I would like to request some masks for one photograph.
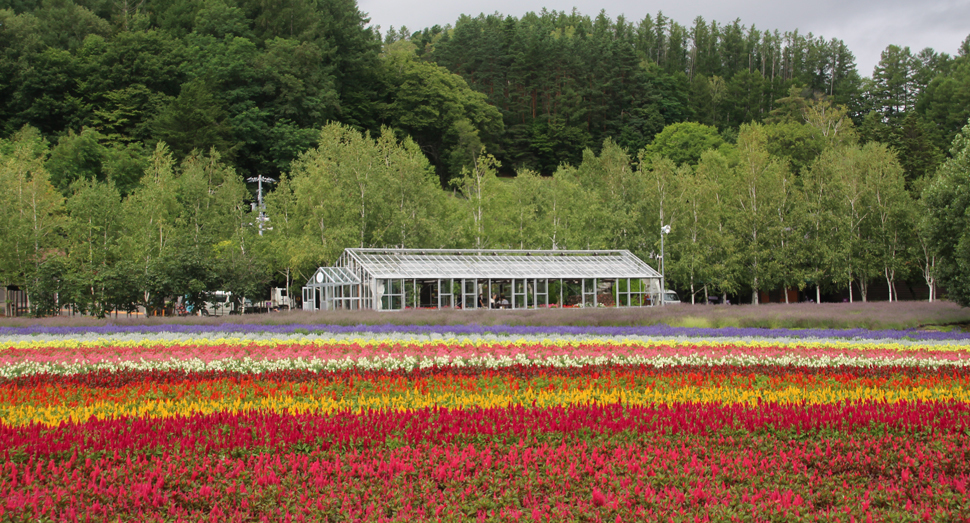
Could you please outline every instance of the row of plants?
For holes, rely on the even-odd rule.
[[[6,342],[22,336],[28,339],[39,339],[45,336],[61,336],[70,339],[87,339],[108,336],[158,334],[169,336],[175,334],[208,335],[214,333],[230,338],[243,336],[248,339],[271,338],[287,335],[337,336],[351,334],[383,335],[408,334],[454,337],[499,335],[516,336],[542,336],[558,338],[565,336],[577,336],[670,338],[674,337],[711,338],[747,337],[754,338],[811,338],[925,340],[970,340],[970,333],[958,330],[835,328],[696,327],[672,326],[665,324],[610,326],[572,325],[538,325],[510,324],[484,325],[480,323],[458,324],[408,324],[388,323],[395,319],[384,313],[378,313],[387,323],[375,324],[322,324],[296,323],[264,324],[251,322],[208,324],[186,323],[141,324],[131,325],[111,323],[99,326],[83,325],[71,326],[62,321],[52,325],[33,323],[20,327],[0,327],[0,337]],[[510,321],[516,320],[516,316],[503,315],[495,317]],[[927,305],[907,303],[906,309],[925,307]],[[822,310],[829,306],[810,305],[813,311]],[[842,314],[858,314],[865,311],[861,310],[842,311]],[[651,313],[655,315],[681,308],[671,308]],[[770,313],[770,306],[757,309],[762,313]],[[867,307],[884,307],[886,304],[872,304]],[[726,309],[713,308],[709,310],[722,311]],[[471,317],[468,313],[458,312],[467,317]],[[787,306],[782,310],[792,310]]]
[[[317,325],[306,332],[204,330],[176,332],[0,332],[0,520],[269,521],[959,521],[970,517],[970,344],[955,334],[945,340],[858,334],[841,337],[729,336],[714,338],[701,331],[669,337],[595,332],[496,333],[395,331],[339,333]]]
[[[121,346],[18,349],[9,347],[0,358],[0,380],[41,375],[66,376],[125,371],[202,373],[225,371],[256,374],[278,371],[306,371],[322,373],[348,370],[367,371],[409,371],[432,368],[469,368],[498,369],[528,365],[558,368],[583,368],[600,365],[669,367],[687,365],[708,367],[773,365],[824,368],[835,366],[880,367],[906,366],[919,368],[968,367],[967,345],[930,345],[922,349],[909,345],[890,344],[886,349],[870,344],[840,344],[829,347],[820,342],[787,346],[767,343],[693,342],[660,341],[652,344],[578,343],[574,345],[497,343],[467,344],[429,343],[347,343],[294,345],[288,344],[264,345],[254,344],[183,345],[177,344],[136,348]]]
[[[940,372],[920,369],[915,374],[891,367],[875,372],[859,367],[842,367],[813,372],[810,368],[766,366],[759,368],[720,366],[715,370],[690,365],[661,369],[650,366],[600,365],[580,374],[547,367],[536,373],[533,366],[518,366],[499,369],[468,368],[457,370],[435,368],[420,372],[339,372],[327,373],[280,371],[260,375],[221,372],[204,375],[135,371],[64,377],[25,378],[0,384],[0,418],[10,427],[38,423],[50,426],[96,419],[183,417],[204,414],[267,411],[300,414],[436,408],[460,409],[493,408],[514,405],[541,408],[569,405],[612,404],[635,406],[687,404],[756,405],[763,403],[799,406],[873,401],[891,403],[927,401],[970,402],[970,371],[965,367]]]
[[[117,517],[146,519],[239,521],[264,519],[385,521],[422,520],[646,520],[800,520],[865,521],[959,520],[967,515],[968,414],[966,404],[923,402],[887,404],[868,402],[805,407],[698,405],[635,407],[612,405],[540,408],[520,407],[462,410],[432,409],[398,412],[337,413],[329,416],[275,413],[219,414],[152,420],[138,418],[0,431],[5,451],[0,492],[6,517],[92,520]]]

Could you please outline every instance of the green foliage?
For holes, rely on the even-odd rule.
[[[713,149],[718,149],[725,145],[724,139],[714,127],[697,123],[685,122],[669,125],[664,128],[644,150],[644,160],[649,161],[653,158],[667,157],[677,165],[685,164],[696,165],[704,152]],[[722,152],[729,156],[730,147],[728,144]]]
[[[79,135],[72,131],[59,138],[57,145],[51,150],[50,157],[46,162],[46,166],[51,175],[51,182],[63,193],[68,193],[70,187],[75,181],[84,180],[104,180],[102,163],[105,155],[105,147],[99,142],[100,134],[92,129],[84,128]]]
[[[726,295],[739,292],[743,279],[740,252],[740,242],[730,224],[732,199],[730,193],[733,171],[730,161],[717,151],[708,151],[702,155],[701,160],[696,169],[696,189],[703,193],[694,195],[688,186],[683,195],[686,204],[691,195],[705,205],[702,216],[708,225],[704,228],[706,239],[702,246],[709,277],[699,282],[710,292]],[[691,213],[687,220],[680,220],[680,224],[672,225],[672,235],[675,240],[680,236],[695,229],[694,219],[692,206],[688,205],[686,210]],[[676,279],[678,269],[676,261],[682,254],[672,250],[672,257],[675,261],[673,275]],[[685,252],[688,258],[691,253]]]
[[[390,97],[381,112],[386,122],[410,135],[428,155],[437,168],[443,184],[447,185],[449,173],[456,174],[470,167],[482,146],[496,149],[497,141],[503,130],[501,116],[497,109],[488,104],[483,94],[473,91],[463,79],[441,67],[418,59],[414,52],[414,46],[408,42],[400,41],[388,47],[383,61],[385,80]]]
[[[825,143],[821,136],[817,135],[809,125],[793,121],[765,125],[764,129],[767,139],[768,150],[771,155],[787,160],[794,174],[800,173],[815,161],[825,147]]]
[[[916,112],[910,112],[890,126],[884,124],[883,131],[872,140],[884,143],[892,147],[896,153],[898,159],[904,170],[907,189],[913,189],[916,182],[934,173],[944,159],[942,152],[935,144],[932,128],[928,126]]]
[[[961,132],[954,138],[950,159],[943,164],[933,180],[923,193],[926,214],[922,223],[930,248],[938,257],[938,269],[939,281],[947,290],[947,296],[964,306],[970,306],[970,224],[967,219],[970,206],[970,121]]]
[[[464,169],[461,178],[452,181],[452,186],[460,192],[464,200],[458,204],[462,214],[459,222],[462,230],[462,243],[474,248],[499,248],[506,233],[504,229],[507,223],[504,204],[507,199],[508,187],[499,180],[496,172],[499,166],[495,158],[483,153],[477,157],[471,169]]]
[[[800,123],[804,122],[804,116],[808,106],[803,87],[795,85],[790,87],[786,96],[775,100],[775,106],[764,121],[768,124]]]
[[[720,153],[709,151],[704,153],[696,169],[681,168],[675,177],[668,179],[674,185],[666,190],[672,196],[667,203],[671,217],[664,221],[672,227],[666,239],[665,266],[667,279],[688,292],[681,299],[706,303],[709,296],[731,288],[725,262],[724,251],[726,236],[719,233],[723,210],[719,204],[718,191],[723,178],[720,174],[727,171],[726,163]],[[667,166],[666,172],[673,171]]]
[[[32,273],[26,283],[26,287],[30,298],[30,313],[37,317],[47,316],[57,314],[61,305],[63,297],[76,295],[76,291],[72,287],[72,273],[66,261],[60,256],[54,256],[41,263]]]
[[[960,46],[959,55],[949,63],[944,60],[943,65],[922,92],[916,103],[916,110],[940,133],[935,145],[946,151],[970,116],[970,36]]]
[[[83,284],[74,285],[77,291],[69,302],[78,310],[89,312],[98,317],[105,317],[107,305],[119,302],[112,294],[117,290],[110,285],[111,275],[109,270],[121,256],[118,250],[118,240],[122,233],[123,226],[121,222],[122,198],[112,182],[100,182],[88,179],[82,179],[73,183],[66,206],[68,214],[67,232],[69,249],[68,256],[72,277]]]
[[[792,276],[790,254],[786,248],[786,240],[790,240],[791,224],[785,223],[791,215],[788,207],[791,203],[792,181],[787,167],[784,162],[768,155],[767,138],[761,125],[742,125],[738,140],[739,161],[733,172],[733,176],[726,184],[727,225],[738,242],[738,251],[740,262],[752,292],[752,302],[759,303],[758,290],[770,289],[780,284],[786,284],[786,277]]]
[[[584,192],[576,177],[574,167],[563,166],[550,178],[540,180],[536,222],[540,236],[534,245],[541,248],[558,249],[573,247],[583,244],[580,239],[590,230],[584,226],[586,220],[595,220],[601,210],[600,206],[584,204]]]
[[[208,86],[198,80],[183,84],[179,96],[174,99],[157,115],[152,124],[153,134],[160,140],[168,144],[171,150],[181,157],[194,150],[204,150],[211,147],[223,152],[229,150],[232,130],[227,119],[227,112]]]
[[[48,257],[57,256],[57,249],[60,245],[63,225],[63,198],[51,183],[49,175],[44,165],[48,152],[46,143],[35,129],[25,127],[8,140],[0,141],[0,219],[4,225],[2,231],[3,247],[0,251],[0,281],[28,283],[33,286],[39,281],[36,273]]]
[[[417,144],[410,140],[399,142],[389,128],[376,139],[339,124],[325,126],[319,136],[319,145],[299,158],[294,164],[291,174],[281,179],[278,187],[267,199],[267,206],[272,219],[273,231],[267,234],[267,255],[283,273],[305,280],[322,263],[333,263],[345,247],[354,245],[365,246],[394,245],[412,247],[455,245],[455,229],[449,226],[452,207],[438,188],[437,179]]]
[[[589,146],[590,137],[584,129],[569,125],[565,118],[555,117],[542,120],[535,120],[531,129],[530,141],[531,145],[530,151],[536,167],[543,172],[550,172],[564,164],[577,164],[579,159],[577,154]]]
[[[591,149],[584,151],[583,162],[576,168],[574,176],[580,187],[585,190],[587,196],[580,201],[571,203],[576,206],[576,217],[587,222],[581,228],[586,241],[568,248],[613,248],[628,249],[640,253],[647,251],[653,235],[645,234],[646,219],[644,194],[648,194],[648,179],[632,167],[629,153],[610,140],[606,140],[599,155],[595,155]]]
[[[309,3],[298,0],[277,5],[254,2],[156,0],[150,6],[125,4],[116,9],[99,4],[91,11],[68,0],[60,0],[24,7],[24,12],[0,11],[0,91],[5,102],[0,105],[0,136],[7,136],[25,123],[36,127],[54,143],[61,136],[86,127],[101,134],[101,146],[138,144],[141,148],[164,140],[181,159],[195,149],[204,151],[216,147],[244,173],[277,173],[313,144],[307,137],[329,121],[339,119],[375,129],[377,125],[376,104],[382,97],[378,58],[379,44],[353,1],[339,0]],[[65,192],[71,181],[66,179],[58,187]]]
[[[913,74],[917,63],[909,48],[890,45],[882,52],[880,60],[873,72],[872,83],[869,94],[874,108],[886,118],[891,121],[901,117],[909,107],[915,104],[914,96],[917,91],[913,85]]]
[[[71,131],[59,138],[57,144],[50,150],[50,156],[45,165],[51,176],[52,183],[66,196],[70,195],[72,183],[85,180],[110,181],[125,196],[134,189],[147,166],[147,156],[142,146],[137,143],[128,143],[114,142],[92,128],[84,127],[78,135]]]

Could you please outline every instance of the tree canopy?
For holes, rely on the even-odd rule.
[[[948,296],[964,306],[970,306],[970,224],[967,219],[970,208],[970,121],[954,139],[951,151],[951,158],[945,162],[932,182],[924,191],[923,197],[926,202],[924,225],[931,249],[939,255],[938,278],[948,291]]]

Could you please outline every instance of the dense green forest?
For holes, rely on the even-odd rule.
[[[864,300],[872,282],[924,281],[932,287],[939,274],[954,288],[951,259],[940,260],[942,229],[923,222],[934,215],[923,188],[960,170],[961,131],[970,116],[970,40],[964,41],[957,56],[890,45],[869,77],[859,75],[852,53],[841,40],[697,19],[687,27],[658,14],[639,21],[545,10],[518,18],[493,15],[461,18],[452,26],[376,32],[353,0],[146,0],[140,1],[0,0],[0,240],[0,281],[27,286],[40,313],[54,295],[88,313],[161,304],[175,294],[201,299],[215,288],[260,297],[271,282],[298,287],[316,266],[330,262],[348,246],[539,248],[627,248],[646,258],[658,255],[660,224],[671,224],[667,264],[671,285],[702,302],[705,294],[757,296],[757,291],[788,286],[821,293],[846,289]],[[251,176],[278,178],[265,200],[268,222],[260,222]],[[930,200],[946,200],[938,181]]]

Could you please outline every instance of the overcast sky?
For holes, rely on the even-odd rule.
[[[380,25],[382,34],[391,26],[398,28],[405,25],[411,32],[435,25],[453,24],[461,14],[499,13],[519,17],[530,11],[549,10],[570,11],[575,7],[580,13],[595,16],[603,9],[612,19],[622,13],[630,22],[639,22],[648,13],[652,16],[662,10],[664,15],[689,28],[697,15],[724,25],[738,18],[747,28],[753,24],[759,29],[795,30],[843,40],[856,57],[859,74],[870,77],[882,50],[891,44],[910,47],[914,54],[926,47],[954,55],[959,45],[970,33],[970,0],[681,0],[674,2],[619,0],[471,0],[463,2],[443,0],[426,0],[420,3],[391,0],[358,0],[360,9],[371,17],[371,25]]]

